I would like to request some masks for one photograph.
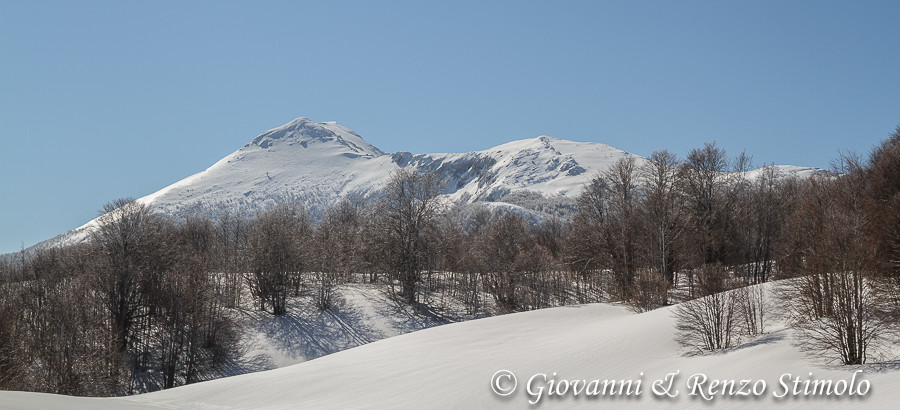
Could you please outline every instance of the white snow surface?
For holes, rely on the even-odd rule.
[[[885,363],[856,366],[828,365],[799,351],[793,332],[781,323],[771,322],[768,334],[728,351],[701,356],[686,356],[675,340],[671,306],[636,315],[624,307],[606,304],[590,304],[532,311],[444,325],[378,341],[299,364],[265,372],[243,375],[130,397],[95,399],[17,392],[0,392],[0,408],[31,409],[118,408],[166,409],[170,408],[221,409],[353,408],[417,409],[428,408],[531,408],[526,390],[530,376],[542,373],[557,379],[642,380],[642,393],[634,397],[544,397],[539,408],[697,408],[711,403],[712,408],[796,408],[841,409],[851,406],[873,409],[893,409],[900,400],[900,364]],[[864,371],[856,380],[867,379],[871,389],[864,397],[824,397],[776,399],[773,394],[782,391],[778,380],[786,373],[806,379],[811,371],[816,379],[850,380],[855,370]],[[768,388],[760,397],[715,397],[709,402],[692,395],[686,380],[699,372],[711,379],[765,380]],[[490,378],[500,369],[512,371],[518,378],[516,392],[503,398],[492,393]],[[676,371],[680,372],[674,383],[679,395],[674,398],[657,398],[652,392],[652,382]]]
[[[804,179],[816,174],[833,175],[833,172],[814,167],[810,167],[791,165],[771,165],[768,167],[774,167],[776,175],[782,178],[793,178]],[[751,180],[757,179],[767,167],[761,167],[747,173],[746,177]]]
[[[509,142],[486,150],[463,153],[415,154],[404,152],[388,154],[370,144],[354,132],[334,122],[317,123],[301,117],[279,127],[264,132],[243,147],[204,170],[137,200],[153,207],[157,212],[178,218],[201,212],[214,217],[224,211],[250,216],[256,211],[286,200],[303,202],[315,218],[341,197],[352,195],[363,197],[375,194],[399,167],[413,167],[436,172],[445,182],[443,193],[447,204],[464,204],[501,202],[512,193],[527,193],[530,203],[535,203],[534,197],[548,199],[574,199],[590,179],[607,169],[621,158],[631,156],[641,163],[644,158],[601,143],[571,141],[545,136]],[[70,244],[86,239],[97,220],[93,220],[83,226],[51,240],[50,244]],[[806,177],[820,170],[791,166],[776,166],[783,174]],[[535,220],[543,217],[543,210],[527,209]],[[521,208],[522,202],[509,204]]]
[[[201,210],[223,204],[260,205],[283,199],[299,199],[305,201],[313,211],[334,203],[336,198],[354,194],[366,196],[381,188],[395,170],[401,167],[413,167],[437,172],[445,181],[443,193],[453,200],[471,203],[482,200],[496,200],[512,191],[525,190],[537,192],[545,196],[576,196],[593,175],[608,168],[620,158],[633,155],[604,144],[575,142],[544,136],[511,142],[486,150],[467,153],[416,154],[403,152],[390,155],[369,144],[352,131],[332,122],[315,123],[305,118],[300,118],[283,126],[263,133],[248,144],[205,170],[139,200],[152,205],[163,213],[176,214],[186,210]]]
[[[375,341],[467,318],[457,312],[447,312],[448,316],[420,314],[414,308],[391,297],[387,288],[382,284],[360,283],[338,285],[334,290],[334,302],[331,308],[321,311],[315,306],[311,297],[303,296],[289,299],[287,315],[274,316],[270,313],[244,307],[240,309],[245,352],[242,356],[242,367],[238,369],[241,373],[283,367],[299,363]]]

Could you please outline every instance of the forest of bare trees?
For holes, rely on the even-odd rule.
[[[224,364],[236,354],[237,331],[233,325],[222,277],[215,267],[221,258],[213,225],[206,219],[192,219],[176,224],[161,218],[144,205],[128,200],[117,200],[105,206],[97,228],[89,241],[73,246],[43,249],[3,267],[4,284],[0,288],[0,305],[4,315],[0,345],[6,348],[2,359],[11,363],[2,387],[83,395],[115,395],[166,388],[219,376],[215,368]]]
[[[780,176],[771,167],[750,175],[750,156],[731,157],[713,143],[691,150],[683,160],[668,151],[655,152],[645,161],[626,157],[587,184],[570,219],[549,218],[536,223],[513,211],[499,212],[484,208],[461,220],[440,199],[442,184],[433,173],[399,170],[376,198],[344,198],[315,221],[300,204],[287,201],[246,219],[230,214],[173,221],[161,216],[144,204],[123,198],[105,206],[91,237],[82,243],[27,252],[0,261],[0,388],[104,396],[156,390],[218,377],[241,355],[235,307],[252,308],[278,316],[289,312],[294,297],[312,297],[319,310],[333,307],[335,287],[355,280],[379,284],[402,302],[417,307],[437,307],[451,300],[463,305],[471,316],[483,314],[489,305],[501,311],[520,311],[575,303],[622,302],[641,312],[680,302],[675,311],[679,341],[692,352],[725,349],[766,331],[765,322],[778,308],[810,343],[803,346],[847,364],[864,363],[896,326],[900,310],[900,127],[867,158],[842,158],[838,171],[801,180]],[[782,278],[772,298],[757,285]]]

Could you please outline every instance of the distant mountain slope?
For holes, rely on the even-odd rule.
[[[546,197],[574,197],[593,175],[607,168],[620,158],[634,155],[600,143],[579,143],[544,136],[507,143],[487,150],[466,153],[415,154],[404,152],[389,155],[368,143],[355,133],[335,123],[316,123],[304,118],[299,118],[283,126],[267,131],[242,148],[224,158],[206,170],[140,199],[166,214],[178,215],[213,209],[255,209],[283,199],[296,199],[305,202],[313,213],[317,213],[342,196],[353,194],[368,196],[381,188],[393,171],[401,167],[412,167],[436,172],[445,182],[443,193],[455,203],[472,203],[482,201],[495,201],[515,191],[531,191]]]
[[[335,123],[314,123],[305,118],[299,118],[285,125],[262,133],[246,145],[205,170],[138,200],[165,214],[180,216],[195,212],[206,212],[227,209],[238,211],[260,208],[285,199],[303,200],[314,210],[325,207],[341,196],[356,193],[364,195],[373,191],[397,166],[391,162],[390,156],[370,144],[353,132]]]
[[[445,191],[453,200],[465,202],[495,201],[514,191],[527,190],[549,197],[561,196],[574,197],[578,195],[585,184],[597,173],[607,169],[619,159],[630,156],[642,161],[642,158],[604,144],[563,140],[546,136],[515,141],[485,150],[467,153],[427,154],[415,155],[408,153],[394,154],[395,164],[435,171],[449,183]]]
[[[385,153],[354,132],[334,122],[317,123],[305,118],[299,118],[258,135],[251,142],[202,171],[138,200],[160,212],[177,218],[201,212],[214,216],[226,210],[246,216],[283,200],[302,201],[315,217],[344,195],[366,197],[378,191],[397,168],[406,167],[435,171],[445,182],[443,192],[449,203],[462,205],[461,209],[481,204],[492,210],[519,213],[534,221],[550,215],[572,212],[574,200],[590,179],[624,157],[633,157],[642,162],[643,158],[601,143],[571,141],[544,136],[510,142],[485,150],[465,153],[414,154],[407,152]],[[72,243],[84,239],[95,221],[51,240],[47,244]],[[821,170],[790,166],[778,166],[785,174],[807,176]]]

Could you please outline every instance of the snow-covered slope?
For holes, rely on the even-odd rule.
[[[761,176],[767,168],[773,168],[776,176],[780,178],[792,178],[803,179],[808,178],[814,175],[837,175],[833,171],[825,170],[820,168],[791,165],[770,165],[770,166],[760,168],[750,171],[745,175],[747,179],[754,180]]]
[[[445,182],[443,193],[455,202],[495,201],[512,192],[524,190],[535,192],[547,197],[576,196],[582,187],[593,175],[606,169],[620,158],[633,155],[604,144],[572,142],[544,136],[511,142],[486,150],[468,153],[414,154],[403,152],[388,155],[365,141],[357,134],[335,123],[315,123],[305,118],[299,118],[283,126],[261,134],[250,143],[226,157],[204,171],[139,200],[152,205],[162,212],[175,215],[224,207],[235,209],[255,209],[277,200],[294,199],[304,201],[314,213],[331,204],[339,197],[354,194],[366,197],[382,187],[394,170],[400,167],[413,167],[436,172]]]
[[[138,200],[151,205],[157,211],[177,218],[195,213],[205,213],[214,217],[224,211],[247,215],[280,201],[289,200],[303,202],[315,217],[341,197],[351,195],[366,197],[379,190],[395,170],[403,166],[436,171],[445,182],[443,191],[450,203],[467,204],[490,201],[495,208],[513,212],[539,214],[543,211],[522,206],[537,199],[574,198],[593,175],[606,169],[620,158],[633,155],[603,144],[566,141],[545,136],[511,142],[486,150],[468,153],[416,154],[405,152],[387,154],[367,142],[354,132],[334,122],[317,123],[305,118],[298,118],[284,125],[262,133],[246,145],[208,168]],[[87,237],[95,221],[92,221],[49,242],[60,244],[77,242]],[[528,202],[518,196],[518,203],[504,203],[501,199],[515,192],[527,193]]]
[[[356,133],[334,122],[317,123],[300,117],[282,126],[262,133],[246,145],[204,170],[138,200],[152,205],[157,211],[177,218],[202,212],[214,217],[225,210],[245,216],[280,201],[291,200],[303,202],[315,217],[342,196],[353,195],[364,197],[374,194],[400,166],[435,171],[445,182],[443,193],[451,204],[490,203],[489,209],[517,212],[537,220],[549,214],[571,211],[575,198],[590,179],[624,157],[632,156],[642,163],[643,158],[601,143],[570,141],[544,136],[510,142],[487,150],[465,153],[417,154],[402,152],[387,154],[367,142]],[[54,239],[51,243],[71,243],[85,239],[95,221]],[[780,166],[783,173],[803,177],[818,171],[811,168]]]
[[[528,394],[529,379],[535,374],[546,374],[547,382],[531,383],[533,393],[544,387],[540,408],[696,408],[707,403],[687,386],[692,374],[703,374],[711,380],[764,380],[767,388],[759,397],[714,397],[711,408],[792,408],[841,409],[853,406],[876,409],[892,409],[900,399],[900,366],[893,362],[850,367],[828,365],[801,353],[791,330],[774,321],[765,336],[722,353],[688,357],[674,341],[674,330],[670,307],[636,315],[620,305],[594,304],[556,308],[501,316],[436,327],[379,341],[286,368],[217,380],[144,395],[109,399],[89,399],[29,393],[0,392],[0,408],[182,408],[205,409],[367,408],[415,409],[430,408],[526,408],[537,396]],[[805,379],[852,380],[855,370],[862,370],[855,380],[867,380],[869,391],[863,397],[773,397],[783,392],[780,382],[788,374]],[[642,380],[642,392],[632,397],[572,397],[571,385],[567,397],[548,397],[550,380]],[[491,378],[499,370],[509,370],[519,379],[515,391],[505,398],[492,392]],[[653,382],[678,370],[679,374],[672,384],[679,394],[672,399],[653,394]],[[510,379],[500,379],[499,387],[510,388]]]
[[[569,197],[577,196],[585,184],[598,173],[607,169],[621,158],[630,156],[643,160],[637,156],[601,143],[575,142],[544,136],[515,141],[485,150],[467,153],[422,154],[398,153],[393,156],[398,165],[435,171],[448,182],[445,191],[453,200],[466,202],[485,201],[495,201],[514,191],[525,190],[539,193],[546,197],[564,196]]]
[[[264,132],[243,147],[214,164],[206,170],[178,182],[157,192],[139,199],[143,203],[152,204],[159,212],[174,215],[230,209],[235,210],[256,209],[281,200],[302,200],[317,209],[333,202],[334,198],[355,193],[367,194],[396,168],[387,155],[352,131],[333,122],[315,123],[305,118],[299,118],[280,127]]]
[[[399,301],[383,285],[365,282],[343,284],[336,287],[333,296],[334,306],[321,312],[314,304],[312,298],[304,296],[290,299],[286,315],[274,316],[269,313],[249,308],[239,308],[243,351],[240,358],[236,360],[234,374],[238,374],[283,367],[299,363],[375,341],[426,328],[474,318],[465,314],[464,306],[448,306],[437,314],[433,311],[422,311]]]

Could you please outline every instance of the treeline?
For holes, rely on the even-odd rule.
[[[534,225],[514,210],[499,212],[487,206],[463,219],[441,197],[442,182],[433,174],[399,169],[376,198],[345,198],[332,206],[321,220],[314,221],[301,205],[287,201],[247,219],[225,213],[214,220],[201,216],[171,222],[138,202],[120,199],[104,207],[89,239],[77,245],[43,249],[0,264],[0,388],[104,396],[156,390],[227,375],[241,356],[237,308],[253,308],[283,316],[295,297],[309,297],[323,311],[334,304],[335,287],[353,280],[381,283],[400,301],[428,309],[462,305],[470,316],[599,301],[626,302],[639,312],[686,300],[676,311],[680,341],[691,349],[712,350],[734,346],[743,336],[761,333],[773,304],[756,285],[777,278],[794,278],[779,292],[794,324],[813,341],[808,348],[831,352],[845,363],[864,363],[870,347],[897,322],[900,295],[900,127],[867,160],[843,158],[840,172],[800,180],[778,175],[773,167],[751,172],[751,159],[742,153],[733,159],[713,143],[691,150],[683,160],[666,151],[655,152],[646,160],[624,158],[586,185],[571,220],[549,218]]]
[[[874,354],[890,352],[881,348],[896,342],[900,328],[900,126],[865,159],[851,156],[842,158],[840,165],[842,177],[809,181],[801,192],[797,209],[790,221],[784,255],[780,262],[784,276],[797,278],[782,288],[781,296],[793,322],[807,342],[807,348],[822,352],[845,364],[863,364]]]
[[[763,332],[765,318],[774,314],[784,315],[798,332],[798,347],[819,356],[845,364],[861,364],[872,358],[891,359],[889,346],[896,342],[900,328],[900,131],[900,126],[866,158],[849,155],[842,156],[835,165],[837,175],[818,175],[803,181],[775,181],[751,184],[753,199],[731,205],[727,214],[744,219],[732,236],[740,246],[733,248],[702,240],[724,236],[702,235],[694,239],[706,255],[732,255],[723,259],[714,257],[699,265],[699,259],[682,266],[689,275],[693,272],[699,287],[691,287],[694,296],[709,296],[683,303],[675,309],[679,341],[687,347],[701,351],[723,349],[737,345],[743,338]],[[773,289],[774,300],[767,301],[762,289],[740,286],[764,281],[770,277],[786,279]],[[693,215],[693,235],[703,232],[708,225],[696,221],[715,221],[716,217],[696,218],[703,213]]]
[[[220,376],[222,367],[236,356],[238,336],[229,307],[234,306],[233,283],[215,268],[222,257],[213,224],[204,219],[190,219],[177,225],[156,215],[147,207],[133,201],[119,200],[106,205],[90,240],[74,246],[43,249],[4,267],[0,280],[0,388],[41,391],[74,395],[108,396],[161,389]]]

